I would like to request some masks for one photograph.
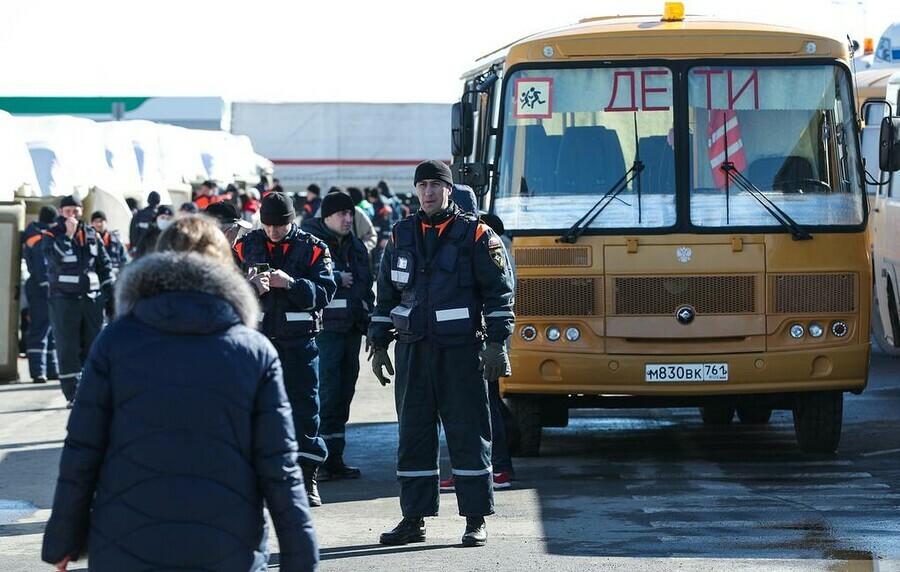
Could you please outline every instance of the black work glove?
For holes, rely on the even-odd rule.
[[[370,348],[369,359],[372,363],[372,368],[375,375],[383,387],[391,383],[391,379],[386,376],[383,372],[384,367],[390,375],[396,375],[386,348],[378,348],[372,345]]]
[[[505,345],[500,343],[492,342],[487,345],[482,351],[480,355],[481,365],[485,379],[490,381],[511,375],[511,367],[508,354]]]

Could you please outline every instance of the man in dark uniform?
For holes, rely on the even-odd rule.
[[[113,269],[116,274],[123,268],[127,261],[127,255],[126,250],[119,236],[118,232],[108,230],[108,224],[106,214],[102,211],[95,211],[91,217],[91,224],[106,249],[109,256]]]
[[[320,480],[359,478],[362,472],[356,467],[349,466],[344,462],[345,432],[359,372],[359,356],[362,337],[368,328],[371,312],[374,307],[373,275],[370,270],[368,254],[364,244],[351,233],[356,208],[349,195],[339,191],[326,195],[321,204],[321,217],[304,220],[302,229],[324,241],[332,254],[337,291],[332,302],[323,310],[323,330],[315,338],[320,351],[319,369],[321,404],[321,433],[328,450],[328,457],[319,474]]]
[[[50,286],[50,318],[55,337],[60,368],[59,373],[61,388],[70,408],[75,398],[83,363],[94,340],[102,327],[104,303],[111,295],[114,278],[110,259],[94,229],[81,221],[83,211],[80,199],[73,195],[62,198],[60,205],[61,214],[55,225],[44,231],[45,237],[41,242],[47,261]]]
[[[132,218],[129,237],[130,241],[130,249],[133,255],[137,247],[150,228],[152,223],[156,220],[158,212],[158,208],[161,198],[158,192],[153,191],[148,194],[148,206],[138,211]]]
[[[328,456],[325,442],[319,434],[319,412],[318,349],[314,339],[322,310],[331,302],[337,288],[333,276],[329,251],[325,243],[298,228],[293,222],[295,213],[291,199],[283,193],[272,192],[262,200],[260,211],[263,227],[246,235],[235,244],[235,251],[259,296],[262,309],[260,329],[270,339],[277,350],[284,370],[285,387],[293,410],[293,418],[298,441],[300,460],[310,506],[321,506],[316,480],[318,468]]]
[[[321,188],[315,184],[310,184],[307,188],[306,199],[303,205],[301,213],[301,219],[306,220],[315,217],[320,207],[322,201],[321,196]]]
[[[58,379],[58,366],[54,340],[49,318],[49,279],[47,273],[47,262],[41,243],[45,231],[53,224],[59,212],[54,206],[45,206],[40,209],[39,218],[27,226],[23,234],[23,254],[29,274],[25,284],[25,293],[28,303],[29,320],[26,335],[26,350],[31,378],[34,383],[46,383],[48,379]]]
[[[439,514],[438,424],[442,422],[448,443],[460,514],[468,520],[462,540],[463,546],[480,546],[486,542],[485,516],[493,513],[490,418],[486,380],[511,374],[505,342],[514,327],[512,284],[502,243],[490,228],[463,212],[448,199],[453,184],[450,169],[443,163],[432,159],[417,166],[414,182],[422,209],[395,225],[378,274],[377,303],[368,334],[373,370],[382,384],[390,383],[383,370],[394,373],[387,349],[396,332],[397,383],[395,397],[399,421],[398,475],[403,520],[392,530],[381,535],[381,544],[402,544],[425,541],[424,517]]]

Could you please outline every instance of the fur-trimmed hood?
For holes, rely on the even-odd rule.
[[[256,328],[259,312],[259,305],[250,285],[234,267],[195,253],[161,252],[146,256],[126,266],[120,275],[115,290],[117,316],[135,315],[140,319],[163,329],[185,332],[194,331],[201,332],[222,329],[241,322],[251,328]]]

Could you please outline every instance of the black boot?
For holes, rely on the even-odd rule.
[[[424,542],[426,537],[426,530],[423,518],[412,518],[404,517],[398,525],[393,529],[380,535],[380,543],[387,545],[404,545],[413,542]]]
[[[318,507],[322,505],[322,502],[318,491],[317,482],[317,477],[318,467],[315,466],[302,464],[301,468],[304,480],[305,487],[308,498],[309,507]]]
[[[360,468],[349,466],[345,463],[342,457],[337,457],[333,459],[330,456],[320,469],[319,474],[319,480],[323,481],[347,479],[355,479],[361,477],[361,473]]]
[[[487,537],[485,521],[483,517],[467,517],[467,524],[465,532],[462,538],[462,545],[467,547],[484,546],[486,542]]]

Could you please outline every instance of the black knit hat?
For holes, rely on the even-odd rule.
[[[414,185],[417,185],[420,181],[429,179],[441,181],[452,187],[453,183],[452,174],[448,166],[440,160],[428,160],[419,164],[416,169],[414,179]]]
[[[57,208],[51,205],[45,205],[40,209],[38,218],[40,222],[48,224],[53,222],[59,215],[59,212]]]
[[[148,205],[153,206],[158,206],[161,201],[161,197],[159,193],[155,191],[151,191],[148,196],[147,201]]]
[[[104,212],[100,210],[98,210],[93,213],[90,220],[93,221],[97,219],[101,219],[105,221],[107,220],[107,218]]]
[[[81,199],[75,195],[70,195],[62,198],[60,202],[60,208],[74,206],[79,207],[83,207]]]
[[[237,224],[242,227],[248,229],[253,227],[250,223],[242,219],[236,208],[232,203],[226,202],[218,202],[210,205],[205,209],[205,213],[217,219],[220,223]]]
[[[362,190],[357,187],[348,187],[347,191],[354,203],[354,204],[358,204],[364,200],[364,196]]]
[[[260,209],[260,217],[261,223],[265,225],[280,226],[290,224],[296,216],[292,200],[286,194],[279,192],[271,192],[262,199]]]
[[[319,196],[321,195],[321,188],[316,184],[311,184],[306,188],[307,192],[311,192]]]
[[[354,211],[354,204],[352,198],[347,194],[343,192],[329,193],[323,199],[321,206],[321,217],[324,219],[336,213],[347,210]]]

